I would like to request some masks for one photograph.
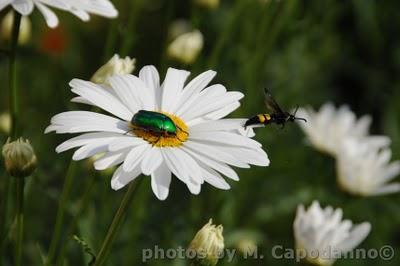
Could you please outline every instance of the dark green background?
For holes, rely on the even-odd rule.
[[[232,117],[248,117],[265,110],[262,101],[262,89],[268,86],[282,106],[289,107],[309,105],[317,108],[329,100],[337,105],[348,104],[357,115],[369,114],[373,116],[372,133],[387,135],[392,138],[393,158],[399,160],[400,112],[400,2],[396,0],[302,1],[291,0],[271,1],[263,5],[258,0],[223,1],[217,10],[209,10],[198,7],[189,1],[154,0],[142,1],[113,0],[121,15],[115,21],[93,16],[90,23],[83,23],[70,14],[56,11],[60,19],[59,29],[65,40],[65,50],[56,56],[41,48],[44,36],[50,33],[37,9],[32,15],[33,37],[30,43],[19,50],[19,86],[21,94],[21,119],[24,136],[30,139],[38,155],[39,166],[33,177],[29,178],[26,190],[26,229],[24,248],[24,265],[41,265],[41,253],[46,254],[50,241],[63,182],[72,153],[55,154],[55,147],[70,136],[42,133],[53,115],[62,111],[85,108],[69,102],[72,95],[67,82],[76,77],[86,79],[115,52],[137,58],[137,68],[147,64],[154,64],[163,76],[168,66],[189,69],[194,75],[211,68],[219,72],[214,82],[223,83],[229,90],[241,90],[246,96]],[[230,264],[224,259],[219,265],[294,265],[295,261],[274,259],[271,255],[271,248],[276,245],[292,248],[294,244],[292,225],[297,205],[301,203],[308,205],[316,198],[323,206],[330,205],[343,208],[345,217],[355,222],[370,221],[373,229],[361,248],[378,248],[384,245],[392,245],[396,252],[395,258],[387,262],[380,260],[339,260],[336,265],[400,265],[400,195],[360,198],[345,195],[336,185],[335,161],[306,145],[302,131],[293,123],[282,130],[275,126],[257,130],[256,139],[262,143],[270,158],[272,164],[266,168],[257,167],[238,171],[242,180],[238,182],[229,181],[233,188],[229,191],[221,191],[205,184],[199,197],[191,195],[186,187],[175,178],[171,185],[170,195],[166,201],[158,201],[151,191],[149,178],[145,177],[110,255],[107,265],[141,265],[141,249],[157,246],[165,248],[186,247],[198,229],[212,217],[217,224],[223,224],[227,247],[235,248],[237,235],[257,238],[259,242],[259,252],[265,255],[264,260],[242,260],[238,257]],[[74,233],[83,239],[97,252],[125,189],[115,192],[110,188],[110,173],[95,173],[84,160],[78,163],[78,172],[68,199],[65,229],[72,220],[85,193],[89,187],[88,204],[79,215],[76,229],[63,235],[67,245],[64,265],[83,265],[91,259],[71,237]],[[177,18],[187,19],[204,34],[205,46],[199,58],[193,65],[185,66],[167,59],[165,55],[168,27]],[[7,60],[3,55],[0,59],[1,111],[8,109]],[[183,260],[152,260],[146,265],[186,265]],[[12,244],[8,238],[6,254],[2,259],[5,265],[12,265]],[[12,217],[14,207],[10,204],[8,216]],[[7,137],[3,134],[1,138],[4,143]],[[8,44],[2,40],[1,48]]]

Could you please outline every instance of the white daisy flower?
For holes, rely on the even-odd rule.
[[[316,112],[310,108],[300,108],[298,111],[298,116],[307,119],[307,123],[298,123],[306,134],[310,142],[316,149],[334,156],[337,154],[341,146],[342,141],[347,137],[352,137],[363,138],[368,137],[368,141],[377,145],[381,145],[383,143],[387,143],[387,138],[382,136],[369,136],[369,128],[372,121],[371,116],[365,115],[357,120],[355,114],[346,105],[336,109],[332,103],[325,103],[318,112]]]
[[[116,75],[108,79],[110,88],[87,81],[75,79],[70,82],[73,92],[79,95],[74,101],[94,105],[110,113],[116,117],[85,111],[72,111],[59,114],[53,117],[46,132],[56,131],[58,133],[86,133],[66,141],[56,148],[57,153],[80,146],[73,156],[74,161],[84,159],[105,151],[105,155],[93,164],[98,171],[120,164],[111,180],[112,189],[119,190],[141,174],[151,176],[151,186],[156,196],[162,200],[168,196],[172,173],[185,184],[193,194],[198,194],[204,181],[220,189],[230,189],[229,184],[221,177],[224,175],[234,180],[239,180],[238,176],[231,166],[248,168],[250,164],[262,166],[269,166],[269,159],[259,143],[240,134],[238,130],[246,119],[221,119],[240,106],[239,100],[244,96],[239,92],[228,92],[221,83],[206,87],[216,74],[214,71],[206,71],[184,85],[190,72],[169,68],[164,81],[160,86],[158,71],[152,66],[147,66],[141,69],[138,77],[133,75]],[[153,132],[161,128],[160,124],[146,130],[144,126],[154,122],[164,125],[162,133]],[[149,115],[151,120],[145,120]]]
[[[353,138],[349,138],[344,141],[342,145],[341,151],[337,159],[338,183],[342,189],[352,194],[366,196],[394,193],[400,191],[400,182],[387,184],[389,182],[400,174],[400,161],[390,162],[391,156],[391,150],[386,146],[380,146],[372,145],[368,142]]]
[[[306,260],[317,265],[324,265],[322,266],[332,265],[340,255],[350,251],[362,242],[366,238],[370,231],[371,227],[370,223],[366,222],[354,226],[350,220],[342,220],[343,212],[340,208],[334,210],[330,205],[323,210],[318,202],[314,201],[307,211],[302,204],[298,206],[296,217],[293,226],[296,245],[299,254],[306,255]]]
[[[88,21],[90,18],[89,13],[111,18],[115,17],[119,14],[112,3],[108,0],[0,0],[0,11],[9,5],[10,5],[19,13],[24,16],[31,14],[34,8],[34,7],[38,8],[44,17],[49,27],[53,28],[58,25],[58,19],[55,14],[49,7],[55,8],[70,12],[78,17],[84,21]]]

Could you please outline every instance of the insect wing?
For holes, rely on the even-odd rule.
[[[265,89],[264,92],[264,102],[267,108],[274,113],[281,114],[285,113],[282,110],[273,98],[269,90]]]

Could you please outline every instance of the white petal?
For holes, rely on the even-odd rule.
[[[118,13],[118,12],[110,1],[107,0],[85,1],[80,0],[79,2],[75,1],[75,5],[77,9],[83,9],[88,12],[94,14],[95,14],[106,17],[112,18],[117,17]]]
[[[129,85],[130,87],[133,91],[137,99],[138,98],[142,104],[142,108],[141,109],[153,111],[155,110],[155,99],[152,95],[150,89],[148,89],[143,81],[137,77],[133,75],[125,75],[123,77]]]
[[[367,222],[354,226],[347,239],[338,245],[340,249],[344,252],[350,251],[360,244],[368,235],[371,229],[371,224]]]
[[[174,111],[178,111],[176,112],[180,113],[183,111],[179,109],[184,107],[184,105],[188,105],[188,106],[192,105],[197,98],[198,94],[208,85],[215,76],[217,72],[210,70],[209,70],[197,76],[188,83],[183,90],[181,97]]]
[[[40,3],[53,7],[64,10],[66,11],[70,9],[71,7],[70,3],[66,3],[68,2],[64,0],[39,0],[34,3],[37,3],[39,1]]]
[[[167,197],[169,193],[169,187],[171,182],[171,178],[172,174],[164,161],[152,174],[151,177],[151,186],[153,191],[157,198],[161,200],[165,200]]]
[[[180,169],[184,171],[185,177],[182,179],[188,180],[185,182],[189,189],[192,194],[198,194],[200,191],[200,186],[204,181],[202,177],[200,168],[194,159],[181,149],[172,148],[168,150],[169,158],[173,161],[175,165],[179,165]]]
[[[251,167],[248,164],[244,163],[240,160],[239,160],[230,154],[222,151],[213,145],[210,145],[196,142],[192,141],[185,141],[185,146],[193,151],[200,153],[211,158],[220,162],[226,163],[235,166],[243,168],[247,168]]]
[[[161,96],[160,79],[159,74],[157,70],[154,66],[150,65],[149,66],[145,66],[140,70],[139,74],[139,78],[144,82],[146,86],[151,92],[150,94],[155,98],[155,109],[160,110],[161,106]]]
[[[2,10],[8,5],[15,0],[1,0],[0,3],[0,10]]]
[[[162,103],[161,107],[162,111],[169,112],[173,112],[177,103],[180,97],[182,89],[183,89],[185,80],[186,80],[190,73],[190,72],[182,70],[175,69],[173,68],[169,68],[166,75],[162,88]]]
[[[240,107],[240,102],[234,102],[216,111],[211,112],[205,115],[206,118],[215,120],[220,119],[228,115]]]
[[[260,148],[256,149],[251,149],[240,147],[221,147],[222,150],[233,155],[237,158],[242,160],[243,162],[259,166],[269,166],[270,162],[270,161],[267,154],[264,150]]]
[[[136,166],[135,168],[128,172],[127,172],[123,170],[123,166],[121,165],[122,166],[118,167],[113,176],[111,180],[111,185],[112,189],[117,190],[121,189],[122,188],[130,182],[132,181],[139,176],[141,172],[140,170],[140,166]]]
[[[222,132],[199,131],[195,132],[190,132],[189,139],[192,140],[202,141],[206,143],[211,143],[226,144],[232,146],[239,146],[257,149],[261,147],[260,143],[252,139],[245,137],[241,135],[229,132]]]
[[[129,151],[129,149],[125,149],[120,151],[114,152],[109,152],[104,155],[100,158],[98,159],[94,162],[94,166],[96,170],[104,170],[111,167],[119,164],[123,162]]]
[[[72,138],[62,143],[58,146],[56,148],[56,152],[59,153],[63,152],[70,149],[89,144],[92,144],[98,142],[102,142],[106,141],[111,142],[116,138],[120,136],[120,134],[114,133],[98,132],[100,133],[91,133],[83,134],[79,136]]]
[[[211,159],[205,155],[202,155],[183,146],[182,149],[189,153],[191,155],[197,160],[221,173],[229,178],[233,179],[234,180],[238,182],[239,178],[236,172],[230,167],[224,163]]]
[[[105,89],[91,82],[86,81],[77,79],[73,79],[70,83],[73,92],[83,97],[92,103],[106,111],[124,120],[129,121],[132,119],[133,113],[129,110],[117,99],[109,92]]]
[[[160,165],[163,161],[163,158],[159,148],[157,147],[152,147],[145,155],[142,161],[141,166],[141,167],[143,174],[148,175],[152,174]]]
[[[119,133],[125,134],[129,130],[128,123],[115,118],[101,114],[85,111],[68,111],[70,112],[65,112],[55,115],[51,120],[51,125],[46,128],[45,133],[56,131],[56,133],[75,133],[86,132],[99,131]]]
[[[123,167],[124,171],[128,172],[131,171],[138,165],[140,166],[141,161],[145,154],[151,146],[148,144],[141,144],[143,145],[136,146],[130,150],[123,164]]]
[[[179,179],[186,184],[187,183],[189,179],[189,175],[186,171],[186,167],[182,166],[182,162],[178,160],[174,157],[173,151],[173,148],[162,148],[161,151],[166,164],[173,174]]]
[[[137,89],[132,87],[133,86],[129,81],[128,79],[123,76],[118,75],[114,75],[108,79],[108,81],[120,100],[121,100],[128,109],[134,114],[143,108],[143,104],[140,98],[137,94]],[[145,90],[146,88],[142,87],[144,88],[139,88],[139,90]]]
[[[44,5],[39,2],[35,2],[37,7],[44,17],[48,26],[51,28],[54,28],[58,26],[59,21],[57,17],[54,12]]]
[[[223,85],[219,84],[215,84],[213,85],[208,87],[199,93],[198,93],[194,95],[180,106],[178,111],[175,113],[179,116],[183,116],[185,114],[190,114],[203,106],[207,101],[211,100],[215,100],[218,98],[222,97],[227,93],[226,89]]]
[[[12,4],[13,8],[22,15],[26,16],[27,15],[28,15],[33,11],[34,5],[32,1],[33,0],[14,0]]]
[[[205,181],[215,187],[221,189],[225,190],[229,190],[230,188],[230,186],[217,172],[210,168],[202,164],[200,166],[202,169],[202,173]]]
[[[110,143],[108,147],[109,150],[112,151],[117,151],[136,146],[145,144],[148,143],[144,140],[140,138],[131,136],[121,136],[120,134],[119,138],[116,139],[111,142]]]
[[[76,16],[83,21],[86,22],[90,20],[90,16],[85,10],[74,8],[76,7],[72,7],[70,10],[70,12]]]
[[[86,99],[82,97],[78,96],[73,98],[72,97],[71,102],[86,104],[89,105],[96,105]]]
[[[399,175],[400,173],[400,161],[395,161],[386,166],[385,170],[383,171],[382,180],[383,182],[387,182],[393,179]]]
[[[222,131],[226,131],[235,130],[243,128],[244,124],[246,121],[246,119],[223,119],[219,120],[205,121],[197,124],[190,127],[190,132],[199,132]]]
[[[185,121],[189,121],[198,117],[203,116],[208,114],[219,110],[239,100],[244,96],[242,93],[238,92],[227,92],[226,94],[221,97],[209,98],[194,106],[188,111],[180,117]]]
[[[400,183],[391,183],[387,185],[384,185],[378,188],[373,191],[372,191],[371,195],[376,195],[374,196],[389,194],[395,193],[400,191]]]
[[[100,153],[107,151],[108,144],[109,140],[102,140],[104,141],[99,141],[88,144],[85,145],[76,150],[73,155],[72,159],[76,161],[88,158]]]

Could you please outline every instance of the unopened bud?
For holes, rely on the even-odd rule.
[[[216,265],[224,250],[224,238],[222,234],[223,232],[223,226],[221,225],[217,226],[212,223],[212,219],[210,219],[208,223],[199,230],[190,244],[189,249],[195,251],[196,255],[192,261],[191,266],[212,266]]]
[[[98,84],[108,84],[107,82],[108,78],[114,75],[118,74],[123,75],[132,73],[135,67],[135,59],[131,59],[130,57],[120,58],[120,56],[116,54],[108,61],[108,62],[97,70],[93,76],[92,75],[91,81]]]
[[[32,29],[31,23],[28,17],[26,16],[22,16],[21,21],[19,34],[18,41],[19,44],[22,45],[26,44],[30,39],[31,35],[31,27]],[[13,10],[12,12],[11,10],[10,12],[6,14],[2,21],[1,28],[1,34],[3,39],[8,41],[11,39],[14,16]]]
[[[203,44],[204,42],[202,33],[198,30],[193,30],[195,31],[188,32],[180,35],[171,42],[167,49],[167,53],[169,57],[178,61],[185,64],[190,64],[194,62],[203,48]]]
[[[196,4],[198,4],[200,6],[211,9],[214,9],[218,8],[219,4],[220,4],[220,0],[195,0]]]
[[[37,159],[33,148],[28,140],[24,140],[20,137],[19,139],[11,142],[9,138],[6,143],[3,147],[2,152],[5,162],[5,167],[7,171],[11,176],[18,177],[26,177],[32,174],[36,168],[37,164]]]

